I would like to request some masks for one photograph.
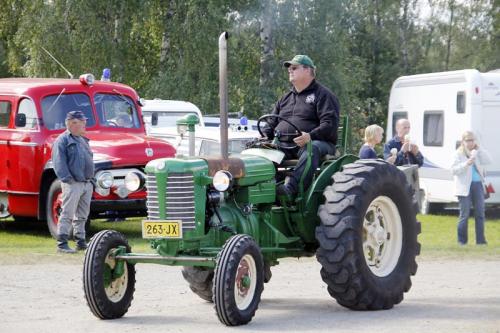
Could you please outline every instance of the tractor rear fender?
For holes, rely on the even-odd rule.
[[[346,154],[326,166],[315,179],[315,180],[309,189],[306,193],[304,202],[304,206],[305,215],[310,215],[316,217],[319,205],[323,203],[323,192],[326,187],[327,186],[332,184],[332,178],[333,174],[341,170],[341,167],[346,164],[351,163],[359,159],[357,156],[350,154]]]

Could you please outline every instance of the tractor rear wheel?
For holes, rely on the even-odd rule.
[[[217,258],[213,288],[213,297],[217,314],[220,321],[228,326],[244,325],[251,321],[258,307],[263,289],[264,272],[263,271],[263,257],[260,249],[254,240],[250,236],[241,234],[233,236],[227,240]]]
[[[213,292],[212,293],[213,284],[214,270],[210,268],[200,267],[196,267],[184,266],[182,270],[182,274],[184,278],[189,284],[190,289],[197,295],[205,301],[212,302]]]
[[[365,160],[345,165],[342,171],[333,175],[333,185],[327,187],[324,192],[325,203],[319,207],[318,213],[321,222],[316,231],[316,237],[320,245],[316,256],[322,266],[321,276],[328,286],[329,293],[343,306],[356,310],[373,310],[388,309],[401,302],[405,293],[411,288],[410,276],[416,274],[417,266],[415,259],[420,251],[420,245],[417,240],[417,236],[420,232],[420,224],[416,219],[418,205],[412,196],[412,191],[403,173],[392,165],[380,160]]]
[[[125,237],[120,232],[109,230],[104,230],[94,235],[86,251],[83,268],[83,284],[85,297],[88,305],[94,315],[101,319],[112,319],[121,317],[127,312],[132,300],[135,289],[135,266],[126,262],[119,265],[118,261],[114,258],[114,251],[120,246],[124,246],[128,254],[131,250]]]

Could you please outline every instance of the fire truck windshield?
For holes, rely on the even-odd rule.
[[[87,120],[87,127],[95,126],[95,119],[93,115],[89,97],[86,94],[76,93],[74,94],[62,94],[47,96],[43,98],[41,102],[43,118],[43,123],[46,128],[53,130],[65,128],[65,122],[66,114],[71,111],[82,111],[88,119]]]
[[[96,94],[94,101],[101,126],[125,128],[139,128],[141,126],[137,112],[133,102],[129,97],[123,95],[107,94]]]
[[[96,125],[96,120],[92,111],[89,95],[76,93],[72,94],[62,94],[46,96],[41,103],[42,107],[43,121],[44,126],[50,130],[55,130],[65,128],[65,117],[68,112],[78,110],[84,112],[87,118],[87,127],[92,127]],[[122,128],[140,128],[141,124],[134,104],[130,98],[122,95],[108,94],[96,94],[94,98],[95,108],[97,113],[100,126]]]

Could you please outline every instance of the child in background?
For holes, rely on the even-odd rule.
[[[376,159],[377,155],[375,149],[374,149],[377,144],[381,143],[383,136],[384,131],[383,128],[377,125],[373,124],[374,125],[370,125],[365,129],[364,138],[365,143],[364,143],[359,152],[359,157],[362,159]]]

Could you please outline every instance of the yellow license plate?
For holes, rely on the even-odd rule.
[[[143,220],[142,223],[142,238],[182,238],[182,220],[165,220],[157,221]]]

